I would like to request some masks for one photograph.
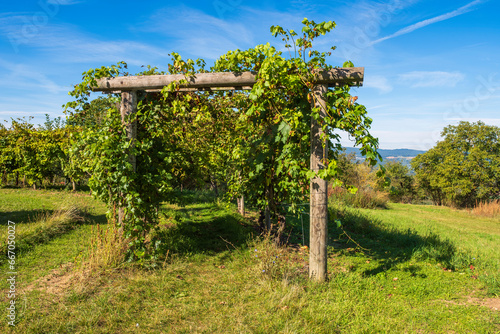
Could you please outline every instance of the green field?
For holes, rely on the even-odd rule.
[[[163,205],[162,238],[161,248],[166,255],[155,267],[132,264],[98,268],[89,273],[80,264],[88,256],[91,237],[99,227],[106,228],[105,207],[85,194],[21,189],[0,189],[1,248],[6,251],[7,220],[16,222],[16,269],[18,273],[16,284],[16,327],[7,325],[8,264],[6,257],[2,258],[2,309],[6,312],[0,327],[2,332],[25,333],[426,333],[500,333],[500,223],[499,219],[479,218],[465,211],[458,211],[443,207],[390,204],[388,210],[359,210],[331,207],[329,262],[329,282],[321,284],[310,282],[307,277],[307,249],[298,244],[307,233],[307,219],[287,219],[290,247],[277,247],[270,238],[259,237],[253,220],[243,218],[208,195],[187,193],[181,205]],[[343,224],[341,229],[332,221],[336,218]]]

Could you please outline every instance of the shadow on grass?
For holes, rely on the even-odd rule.
[[[254,231],[253,227],[243,218],[232,214],[225,213],[218,216],[204,217],[202,221],[197,221],[189,218],[173,224],[168,224],[160,229],[158,236],[161,242],[157,249],[163,254],[168,252],[180,255],[204,254],[211,255],[227,250],[242,248]],[[195,216],[192,212],[191,216]]]
[[[9,220],[15,222],[15,226],[19,227],[22,223],[21,217],[27,217],[25,221],[35,224],[32,229],[27,232],[15,233],[15,250],[16,254],[28,253],[34,250],[39,245],[45,244],[74,230],[83,225],[87,225],[106,224],[107,220],[105,215],[93,215],[86,212],[76,212],[76,216],[66,219],[60,218],[55,218],[57,223],[51,223],[45,224],[44,221],[53,220],[54,216],[58,217],[58,213],[54,210],[29,210],[25,211],[16,211],[3,214],[6,218],[2,225],[7,225]],[[6,240],[0,243],[0,254],[8,255],[8,245]],[[6,255],[5,257],[0,257],[0,266],[6,263],[8,259]],[[20,218],[17,221],[14,217]]]
[[[380,221],[365,215],[356,210],[350,209],[338,209],[334,212],[342,223],[343,230],[337,227],[336,223],[331,222],[330,229],[332,237],[341,238],[346,232],[353,239],[357,241],[362,247],[367,249],[366,254],[375,259],[379,260],[380,265],[373,269],[365,271],[365,275],[374,275],[387,270],[401,263],[407,262],[411,259],[426,260],[430,260],[439,263],[446,268],[454,270],[460,267],[464,267],[470,264],[469,259],[458,251],[454,243],[434,233],[430,232],[426,235],[420,235],[413,229],[402,230],[389,226],[385,225]]]
[[[15,222],[13,223],[19,224],[35,222],[42,217],[53,214],[54,210],[36,209],[32,210],[22,210],[18,211],[0,212],[0,225],[8,225],[8,221]]]
[[[166,197],[170,199],[169,202],[171,204],[176,204],[180,206],[184,206],[192,204],[212,203],[216,200],[216,196],[214,192],[210,191],[202,191],[184,190],[182,191],[177,189],[170,192]]]
[[[40,209],[35,209],[33,210],[25,210],[4,212],[0,212],[0,226],[5,226],[9,224],[8,222],[11,221],[16,224],[33,223],[50,216],[54,214],[58,210]],[[91,214],[87,212],[83,212],[82,216],[85,220],[80,224],[88,225],[103,224],[107,224],[107,219],[105,214]]]
[[[402,230],[386,225],[382,222],[366,215],[355,209],[343,207],[329,207],[329,214],[330,219],[328,228],[329,240],[329,246],[338,251],[353,253],[362,251],[367,256],[378,260],[379,266],[364,272],[366,276],[374,275],[387,270],[399,264],[413,259],[434,261],[449,269],[464,268],[471,264],[472,259],[468,255],[458,251],[454,243],[430,232],[426,235],[420,235],[413,229]],[[288,228],[293,231],[289,240],[301,242],[305,240],[307,245],[309,240],[309,219],[308,215],[303,215],[303,219],[287,219]],[[335,220],[339,220],[341,224],[340,229]]]

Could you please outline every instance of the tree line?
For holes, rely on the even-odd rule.
[[[444,128],[441,134],[443,139],[427,152],[420,154],[411,161],[411,166],[407,166],[399,161],[388,161],[383,166],[385,173],[383,178],[377,178],[376,170],[356,161],[354,154],[348,155],[344,154],[339,157],[343,172],[341,176],[344,184],[350,184],[357,188],[357,193],[350,193],[348,187],[330,191],[337,199],[351,205],[362,207],[371,207],[384,206],[387,201],[411,203],[422,203],[431,202],[436,205],[447,205],[460,208],[472,207],[480,203],[492,201],[500,198],[500,128],[486,124],[480,121],[471,123],[463,121],[456,125],[450,125]]]
[[[64,121],[59,117],[51,120],[46,114],[46,123],[37,126],[31,123],[31,118],[12,119],[9,128],[0,123],[0,160],[1,184],[5,186],[9,185],[9,177],[11,184],[18,186],[31,186],[35,188],[50,184],[73,182],[70,163],[70,140],[71,127],[67,127]]]
[[[498,199],[500,195],[500,128],[479,121],[475,123],[463,122],[445,127],[442,132],[443,140],[430,150],[414,158],[409,166],[397,161],[388,161],[383,164],[383,177],[376,176],[381,167],[374,167],[356,160],[354,154],[338,154],[339,179],[341,186],[330,190],[330,195],[351,205],[363,207],[383,206],[387,201],[410,203],[432,202],[437,205],[450,205],[456,207],[472,207],[478,203]],[[83,127],[87,129],[101,127],[106,117],[106,110],[116,102],[110,97],[99,97],[88,104],[84,118],[69,118],[65,121],[60,118],[51,119],[47,114],[45,124],[36,126],[26,119],[12,120],[10,128],[0,124],[0,169],[2,186],[12,185],[38,188],[42,186],[63,186],[75,190],[77,185],[87,186],[92,173],[84,157],[84,143],[80,135]],[[224,156],[222,147],[230,134],[223,135],[222,126],[231,129],[235,120],[226,119],[217,121],[216,129],[208,130],[204,135],[199,131],[194,145],[175,149],[183,156],[177,165],[172,165],[172,189],[212,189],[219,195],[227,191],[228,180],[239,176],[227,173],[229,156]]]

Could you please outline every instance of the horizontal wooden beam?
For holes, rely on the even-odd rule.
[[[248,90],[256,83],[256,72],[219,72],[217,73],[199,73],[194,76],[186,78],[184,74],[166,75],[134,76],[129,76],[102,78],[97,81],[97,86],[92,90],[107,92],[116,92],[137,90],[152,91],[158,91],[173,82],[183,80],[187,80],[187,84],[180,85],[182,91],[203,90]],[[329,70],[318,71],[318,76],[317,83],[332,86],[337,86],[343,84],[347,84],[353,86],[361,86],[363,81],[364,71],[364,67],[353,67],[351,68],[336,68]]]
[[[201,87],[197,88],[187,87],[181,87],[177,90],[181,92],[203,91],[225,91],[246,90],[251,90],[253,86],[236,86],[232,87]],[[143,91],[147,92],[148,93],[157,93],[162,91],[162,89],[157,88],[159,89],[144,89]],[[111,94],[119,94],[123,91],[119,90],[117,90],[109,91],[105,90],[107,91],[103,91],[103,92]]]

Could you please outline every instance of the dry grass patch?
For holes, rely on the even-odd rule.
[[[471,210],[471,213],[478,216],[490,217],[491,218],[496,218],[500,217],[500,200],[493,200],[495,201],[487,202],[481,202],[477,203],[475,207]]]

